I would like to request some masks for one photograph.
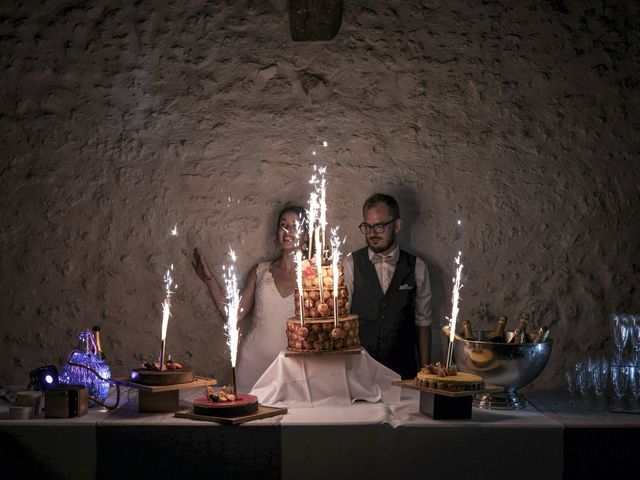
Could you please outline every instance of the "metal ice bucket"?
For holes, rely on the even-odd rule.
[[[520,409],[526,407],[526,402],[524,398],[517,390],[531,383],[542,371],[547,363],[550,356],[553,343],[550,339],[543,343],[514,344],[489,342],[485,340],[491,332],[487,331],[475,332],[477,341],[456,338],[454,345],[454,358],[459,370],[476,374],[484,378],[486,384],[501,385],[504,389],[502,393],[478,394],[474,397],[473,405],[478,407],[489,409]],[[514,332],[505,332],[507,343],[512,337]]]

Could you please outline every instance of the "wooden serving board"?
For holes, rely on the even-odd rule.
[[[286,350],[284,356],[287,357],[312,356],[337,355],[335,354],[358,354],[361,352],[361,348],[360,347],[356,348],[342,350],[320,351],[292,351]]]
[[[416,383],[415,379],[409,379],[411,380],[393,381],[392,384],[404,388],[421,391],[422,392],[451,397],[459,397],[472,396],[477,394],[496,393],[503,391],[503,387],[494,385],[485,385],[485,388],[481,390],[455,391],[450,391],[419,386]]]
[[[217,380],[204,377],[195,376],[194,381],[192,382],[169,385],[157,386],[145,385],[134,382],[126,377],[118,377],[110,379],[110,383],[117,385],[133,388],[144,392],[148,392],[152,393],[172,391],[176,390],[194,388],[208,386],[217,385]]]
[[[175,413],[175,417],[196,420],[214,422],[231,425],[235,425],[259,419],[285,414],[288,412],[288,408],[282,408],[259,405],[258,411],[247,415],[232,417],[221,417],[206,415],[201,415],[193,413],[193,409],[187,409],[178,411]]]

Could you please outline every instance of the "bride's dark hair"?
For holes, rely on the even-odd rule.
[[[280,227],[280,222],[284,214],[290,212],[294,213],[298,216],[303,228],[304,232],[308,231],[307,230],[307,225],[306,210],[302,207],[296,205],[292,205],[283,208],[278,215],[277,219],[276,228],[276,234]]]

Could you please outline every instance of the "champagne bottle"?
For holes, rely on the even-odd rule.
[[[526,312],[523,312],[519,319],[519,323],[518,327],[514,330],[512,339],[511,339],[510,343],[521,344],[525,343],[529,343],[530,339],[526,332],[528,324],[529,316]]]
[[[533,343],[542,343],[546,342],[549,337],[550,333],[550,328],[547,326],[542,326],[533,340]]]
[[[447,337],[451,336],[450,335],[450,332],[451,330],[449,325],[446,325],[441,328],[442,333]],[[464,338],[457,333],[454,333],[454,336],[456,340],[463,341],[466,339]]]
[[[106,360],[103,350],[101,339],[101,335],[100,333],[101,329],[99,325],[96,325],[92,327],[93,335],[95,340],[97,351],[97,356],[101,359]]]
[[[469,320],[464,320],[463,323],[463,335],[464,339],[468,340],[472,340],[475,341],[476,339],[474,334],[472,328],[471,324]]]
[[[500,343],[506,343],[504,332],[508,317],[504,315],[499,317],[495,330],[489,333],[487,341],[491,342]]]

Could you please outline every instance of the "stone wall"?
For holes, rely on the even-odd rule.
[[[240,254],[237,268],[243,277],[257,261],[274,258],[275,214],[284,203],[306,203],[312,163],[328,166],[329,223],[340,226],[350,250],[364,244],[357,228],[362,200],[377,190],[398,196],[406,223],[402,245],[428,260],[434,291],[434,326],[448,315],[454,256],[462,250],[465,269],[460,313],[479,329],[490,329],[499,314],[509,315],[513,329],[518,312],[527,310],[535,323],[551,323],[555,342],[552,359],[533,387],[561,386],[565,359],[612,351],[607,319],[612,311],[639,311],[640,253],[639,82],[640,14],[637,1],[387,1],[346,0],[341,31],[331,42],[292,42],[285,0],[208,2],[201,0],[130,2],[120,1],[4,1],[0,7],[1,99],[0,215],[1,261],[0,383],[23,383],[32,367],[52,363],[60,366],[74,347],[79,330],[100,323],[109,360],[115,373],[122,374],[159,351],[164,270],[173,262],[177,284],[168,336],[168,352],[203,373],[229,382],[229,354],[223,332],[223,321],[191,267],[191,250],[199,245],[220,276],[229,244]],[[442,337],[436,332],[435,361],[442,358]],[[176,223],[181,236],[168,236]]]

